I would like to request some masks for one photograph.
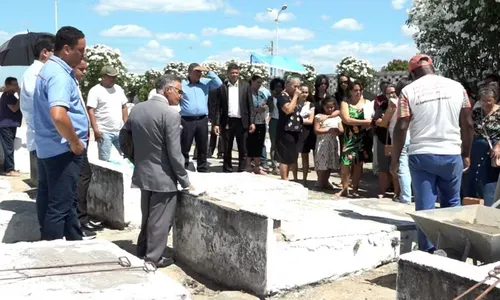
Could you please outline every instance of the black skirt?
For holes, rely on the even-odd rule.
[[[298,158],[299,148],[300,132],[294,132],[282,130],[277,131],[276,144],[276,151],[278,155],[278,162],[289,165],[296,163]]]
[[[303,126],[303,127],[302,131],[300,135],[299,148],[299,152],[302,153],[307,154],[315,150],[316,140],[316,136],[314,132],[313,126]]]
[[[247,156],[253,158],[260,158],[262,153],[265,141],[266,131],[266,125],[264,124],[257,124],[255,125],[256,129],[253,133],[248,133],[247,138]]]

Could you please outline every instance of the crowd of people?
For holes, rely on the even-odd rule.
[[[294,179],[298,180],[298,159],[302,164],[302,179],[305,184],[313,166],[308,157],[313,154],[318,189],[336,190],[335,197],[358,196],[364,163],[373,162],[379,179],[379,197],[384,197],[392,188],[394,201],[410,204],[414,198],[416,210],[433,209],[438,199],[442,208],[459,205],[463,197],[481,197],[489,207],[500,195],[497,185],[500,168],[500,132],[499,81],[496,75],[487,76],[476,97],[460,83],[436,74],[431,57],[419,54],[409,60],[408,75],[395,82],[380,82],[380,95],[371,100],[366,98],[363,84],[343,74],[337,76],[338,90],[329,94],[329,77],[318,74],[313,87],[302,83],[300,77],[274,78],[264,88],[264,78],[254,74],[248,82],[240,78],[240,67],[233,63],[228,65],[226,74],[217,74],[196,62],[189,65],[187,79],[165,73],[157,79],[147,101],[139,103],[128,113],[128,101],[122,88],[115,83],[118,73],[112,66],[104,66],[101,71],[101,82],[90,89],[87,99],[83,99],[79,85],[88,66],[84,56],[86,44],[83,32],[71,26],[61,27],[55,36],[41,36],[34,46],[36,61],[27,69],[19,85],[15,78],[6,78],[4,91],[0,99],[0,140],[5,153],[4,166],[5,175],[16,177],[13,142],[22,117],[26,118],[28,150],[38,169],[38,192],[36,204],[42,240],[93,238],[102,225],[87,215],[87,192],[92,174],[87,155],[91,128],[98,145],[99,160],[108,160],[113,146],[134,164],[132,183],[141,190],[142,225],[137,248],[138,256],[153,262],[160,268],[174,262],[163,255],[175,213],[178,185],[185,189],[193,189],[187,172],[193,140],[196,148],[194,155],[198,172],[210,172],[209,158],[218,149],[218,157],[223,160],[223,172],[250,172],[261,175],[273,172],[288,181],[290,171]],[[419,231],[419,248],[432,253],[434,247]],[[235,139],[239,158],[237,168],[233,168],[232,152]],[[341,183],[337,186],[329,182],[333,171],[340,175]],[[271,147],[268,155],[265,143],[267,133],[270,137]]]

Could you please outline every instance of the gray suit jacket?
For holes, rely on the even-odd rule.
[[[177,181],[184,188],[188,188],[190,184],[187,172],[184,166],[184,158],[181,152],[181,146],[180,142],[181,132],[181,118],[178,112],[173,108],[169,106],[166,98],[160,95],[155,95],[147,101],[138,104],[133,107],[127,121],[121,130],[120,135],[120,144],[122,149],[126,143],[127,135],[132,137],[134,152],[134,164],[135,166],[132,179],[132,184],[143,190],[158,192],[173,192],[177,191]]]

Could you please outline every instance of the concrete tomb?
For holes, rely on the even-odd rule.
[[[28,243],[24,242],[13,244],[0,244],[0,290],[6,299],[27,300],[35,299],[108,300],[112,299],[135,300],[185,300],[189,299],[188,291],[181,285],[160,272],[148,273],[142,269],[143,261],[126,252],[110,242],[102,240],[69,242],[59,241]],[[125,261],[129,260],[131,268],[123,267],[118,264],[119,257],[126,257]],[[94,265],[73,266],[77,264],[89,264]],[[101,264],[95,263],[108,262]]]
[[[397,258],[399,254],[411,251],[416,237],[414,226],[408,217],[366,208],[372,200],[349,200],[339,201],[307,199],[307,189],[298,184],[246,173],[234,174],[204,174],[196,173],[191,175],[193,184],[204,185],[207,192],[204,196],[196,197],[183,193],[177,209],[173,244],[177,259],[204,276],[229,287],[248,291],[259,296],[263,296],[321,281],[335,279],[363,270],[368,270]]]
[[[299,184],[247,173],[190,173],[191,183],[207,193],[198,197],[181,191],[173,231],[173,242],[176,259],[203,276],[229,288],[245,290],[259,296],[265,296],[279,291],[291,289],[325,280],[331,280],[364,270],[368,270],[394,260],[401,254],[412,250],[416,239],[414,224],[405,214],[398,212],[405,209],[413,210],[412,206],[367,199],[334,201],[330,200],[308,199],[308,190]],[[91,161],[94,174],[89,192],[89,213],[120,228],[129,225],[140,225],[140,194],[138,190],[130,187],[130,169],[99,161]]]
[[[437,255],[433,255],[422,251],[417,251],[400,256],[398,263],[397,288],[397,300],[446,300],[453,299],[465,292],[477,283],[481,282],[488,276],[488,272],[500,265],[500,262],[479,266]],[[495,278],[491,278],[479,287],[463,298],[463,300],[470,300],[475,299],[491,285],[498,280]],[[496,300],[500,299],[500,287],[497,286],[481,300]]]

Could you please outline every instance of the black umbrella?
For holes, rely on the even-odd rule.
[[[54,36],[50,33],[38,32],[29,32],[25,34],[20,34],[16,35],[6,42],[0,46],[0,66],[28,66],[32,64],[35,59],[34,54],[33,48],[37,38],[43,35],[49,35]]]

